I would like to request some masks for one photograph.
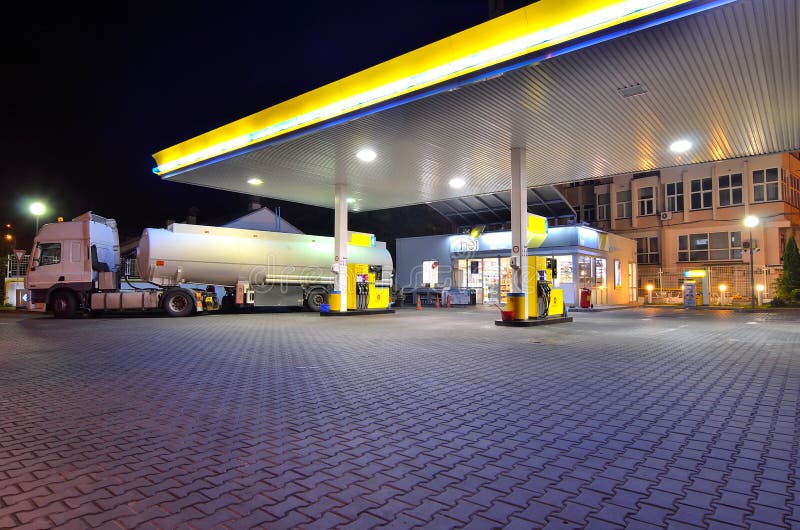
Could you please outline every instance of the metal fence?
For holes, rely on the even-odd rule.
[[[20,278],[26,276],[27,267],[30,259],[30,255],[26,255],[19,261],[14,254],[11,254],[6,257],[4,269],[4,278]]]
[[[709,304],[714,305],[721,305],[724,298],[725,305],[750,304],[754,293],[752,292],[749,265],[718,265],[702,267],[708,277],[709,289]],[[663,268],[639,265],[638,278],[638,297],[648,300],[647,285],[653,285],[652,302],[659,304],[682,304],[684,272],[688,270],[695,270],[700,267]],[[775,295],[776,283],[782,273],[782,266],[755,267],[753,277],[756,289],[756,302],[760,304],[770,302]]]
[[[124,258],[122,261],[122,271],[123,275],[132,278],[138,278],[137,263],[136,258]]]

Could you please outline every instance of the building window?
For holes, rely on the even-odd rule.
[[[712,207],[713,194],[712,187],[712,178],[693,179],[690,183],[690,191],[691,209],[694,210],[710,208]]]
[[[775,201],[779,200],[779,191],[778,168],[769,168],[771,169],[753,171],[752,175],[753,179],[753,202]]]
[[[706,233],[682,235],[678,237],[678,261],[682,262],[703,261],[721,261],[740,260],[742,256],[742,247],[741,232],[726,232]]]
[[[683,186],[683,182],[666,184],[665,204],[667,212],[682,212],[684,209]]]
[[[734,173],[729,175],[720,175],[718,179],[719,195],[719,207],[743,205],[742,180],[742,173]]]
[[[795,207],[796,208],[800,208],[800,178],[794,174],[788,173],[785,169],[781,169],[782,190],[783,190],[782,200]]]
[[[595,219],[594,214],[595,216],[595,209],[594,205],[584,205],[582,212],[582,222],[592,223]]]
[[[610,203],[610,196],[609,192],[604,194],[597,194],[597,220],[608,220],[610,217],[609,213]]]
[[[654,215],[655,211],[654,204],[654,187],[643,187],[638,190],[638,215],[641,216]]]
[[[657,264],[660,262],[659,255],[659,242],[658,237],[646,237],[642,238],[636,238],[637,246],[637,264]]]
[[[619,219],[624,218],[631,218],[631,191],[629,190],[627,191],[621,191],[617,192],[616,196],[617,202],[617,213],[616,217]]]

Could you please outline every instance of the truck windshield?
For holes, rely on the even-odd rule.
[[[61,243],[39,243],[39,257],[38,261],[40,266],[56,264],[60,263],[61,249]]]

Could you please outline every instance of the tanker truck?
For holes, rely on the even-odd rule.
[[[333,287],[334,239],[330,237],[174,223],[166,229],[144,228],[136,253],[137,278],[129,278],[123,271],[116,221],[87,212],[70,221],[45,224],[35,238],[26,278],[29,311],[51,311],[56,318],[69,318],[80,312],[161,311],[175,317],[225,309],[281,306],[318,311]],[[348,244],[348,262],[368,265],[376,288],[389,288],[392,283],[393,262],[384,242],[374,241],[374,236],[368,244]]]

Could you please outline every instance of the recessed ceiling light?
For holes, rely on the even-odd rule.
[[[465,180],[462,178],[454,178],[449,181],[449,186],[456,189],[462,188],[465,184]]]
[[[361,160],[365,162],[369,162],[374,160],[377,156],[374,150],[368,149],[363,149],[358,152],[356,156]]]
[[[684,139],[673,142],[670,146],[670,150],[675,153],[682,153],[688,151],[692,147],[692,143],[689,141]]]
[[[640,83],[638,83],[633,85],[618,89],[618,91],[622,97],[626,98],[647,93],[648,91],[647,87]]]
[[[263,180],[259,178],[254,178],[247,179],[247,183],[254,186],[262,185],[263,184]]]
[[[356,202],[356,199],[352,197],[348,197],[346,200],[346,201],[348,204],[352,204]]]

